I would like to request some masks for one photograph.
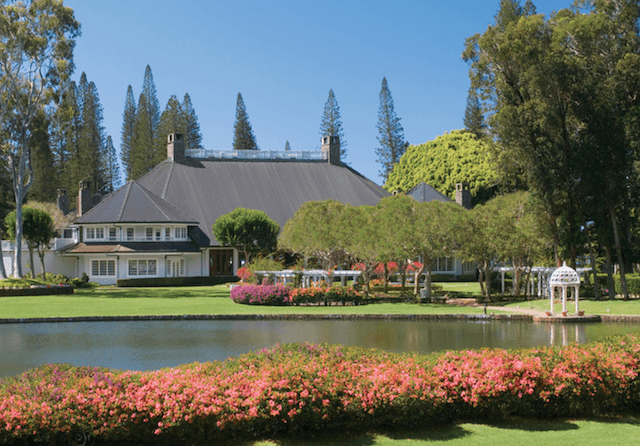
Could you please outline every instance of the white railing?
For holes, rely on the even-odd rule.
[[[252,150],[218,150],[196,149],[186,149],[185,154],[186,158],[207,159],[240,160],[314,160],[318,161],[327,160],[327,151],[274,151]]]
[[[329,272],[322,270],[306,270],[302,271],[288,270],[283,270],[281,271],[256,271],[255,274],[261,274],[265,276],[271,275],[279,281],[285,284],[289,282],[293,282],[297,274],[302,274],[302,287],[305,288],[321,282],[329,283]],[[350,270],[335,270],[331,273],[334,278],[339,277],[341,280],[343,286],[345,286],[347,277],[355,281],[357,277],[361,275],[362,271]]]

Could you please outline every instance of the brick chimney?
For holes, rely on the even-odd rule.
[[[64,215],[66,215],[69,211],[69,198],[67,194],[67,189],[61,188],[57,190],[57,207],[60,212]]]
[[[80,217],[91,209],[92,205],[91,182],[86,180],[84,180],[79,182],[78,200],[76,210],[77,208],[78,217]]]
[[[462,206],[467,209],[471,209],[471,196],[468,183],[457,183],[456,186],[455,199],[456,203]]]
[[[183,162],[185,159],[185,144],[183,135],[178,133],[173,133],[168,135],[167,140],[167,157],[175,162]]]
[[[322,137],[322,142],[321,151],[326,153],[329,164],[336,165],[341,165],[340,156],[340,144],[338,136],[327,136]]]

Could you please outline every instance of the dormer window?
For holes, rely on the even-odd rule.
[[[153,228],[148,227],[147,229],[146,227],[146,240],[148,241],[152,241],[153,239]]]
[[[187,238],[187,228],[185,227],[179,227],[175,228],[174,233],[175,239],[180,240],[186,240]]]
[[[109,230],[109,237],[108,237],[110,241],[115,241],[117,238],[117,229],[114,227],[110,227]]]

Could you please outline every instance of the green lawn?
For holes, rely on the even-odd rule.
[[[314,439],[308,438],[288,438],[271,441],[249,442],[244,446],[319,446],[323,445],[346,446],[420,446],[435,445],[458,446],[492,446],[497,445],[538,446],[543,445],[566,446],[588,446],[627,445],[636,444],[640,435],[640,419],[633,417],[620,418],[593,420],[568,420],[554,421],[513,419],[508,423],[493,425],[464,423],[457,425],[428,430],[414,431],[402,431],[380,434],[364,434],[344,435]]]
[[[64,317],[83,316],[171,315],[196,314],[419,314],[482,313],[484,309],[469,307],[454,307],[443,304],[422,304],[402,303],[353,306],[268,307],[235,304],[229,297],[229,288],[224,285],[212,287],[137,288],[100,287],[92,289],[80,289],[73,295],[16,297],[0,297],[0,318]]]
[[[640,299],[635,298],[628,301],[624,301],[618,297],[614,300],[598,301],[593,300],[593,298],[579,300],[579,306],[580,310],[584,310],[586,314],[593,314],[640,315]],[[541,311],[549,310],[550,304],[548,299],[538,299],[536,300],[523,302],[511,303],[504,305],[505,307],[533,309]],[[575,305],[574,301],[567,301],[567,309],[570,314],[574,313]],[[554,303],[554,312],[560,313],[562,307],[561,303]]]

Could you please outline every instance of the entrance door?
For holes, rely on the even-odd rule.
[[[221,275],[233,275],[233,249],[221,249],[217,250],[209,250],[210,268],[210,276]]]

